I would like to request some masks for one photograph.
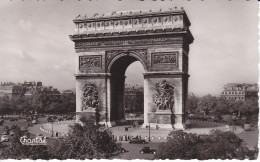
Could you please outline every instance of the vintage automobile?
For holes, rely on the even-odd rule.
[[[14,136],[15,135],[15,131],[13,130],[10,131],[10,136]]]
[[[35,118],[33,121],[32,119],[32,124],[36,124],[38,122]]]
[[[143,147],[140,151],[140,153],[145,154],[156,154],[156,150],[152,149],[149,147]]]
[[[17,121],[19,120],[15,118],[11,118],[10,121]]]
[[[1,138],[1,142],[8,142],[9,140],[9,136],[7,135],[2,135]]]
[[[139,138],[133,138],[128,142],[131,144],[143,144],[148,143],[146,141]]]

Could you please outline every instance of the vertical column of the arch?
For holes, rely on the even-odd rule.
[[[149,93],[148,90],[149,92],[148,83],[148,79],[144,77],[144,120],[143,127],[147,126],[149,124],[148,119],[149,106],[149,102],[148,97]]]
[[[187,71],[184,67],[186,63],[183,58],[183,48],[182,44],[176,44],[171,46],[152,48],[148,49],[151,61],[150,59],[151,66],[148,72],[144,73],[145,83],[144,87],[147,89],[145,96],[145,117],[147,117],[144,122],[144,126],[150,123],[151,126],[154,127],[158,126],[161,128],[170,128],[183,129],[185,128],[184,123],[185,102],[186,102],[188,76]]]
[[[86,116],[87,118],[91,118],[96,119],[96,121],[102,124],[106,123],[107,119],[107,80],[108,74],[105,73],[105,60],[103,51],[98,51],[94,52],[78,52],[76,58],[77,56],[76,63],[77,65],[75,77],[76,75],[76,120],[78,123],[81,116]]]
[[[108,127],[112,127],[116,125],[115,121],[112,120],[111,115],[112,111],[111,110],[111,75],[109,74],[106,79],[106,102],[107,100],[106,105],[106,123],[105,123]]]
[[[82,93],[82,89],[80,88],[80,84],[76,79],[76,122],[79,122],[80,120],[80,115],[82,111],[82,104],[81,97],[80,97]]]

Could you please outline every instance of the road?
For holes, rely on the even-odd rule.
[[[243,139],[247,146],[248,147],[251,149],[253,149],[255,145],[258,146],[258,140],[259,130],[257,129],[256,129],[249,131],[245,131],[238,135],[239,138]]]
[[[152,160],[154,159],[154,155],[152,154],[141,154],[140,151],[143,147],[151,147],[153,149],[158,150],[158,145],[161,143],[157,142],[150,142],[152,143],[142,144],[136,144],[122,143],[122,147],[126,150],[128,151],[120,154],[112,159],[123,159],[127,160],[140,159]]]

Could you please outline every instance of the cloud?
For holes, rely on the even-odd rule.
[[[26,20],[20,19],[18,23],[18,26],[23,30],[26,32],[30,32],[32,30],[33,26],[32,22],[30,20]]]
[[[17,58],[22,61],[28,63],[32,63],[36,61],[36,59],[30,55],[30,54],[23,50],[19,48],[15,47],[9,47],[7,48],[8,52],[7,54],[9,54],[13,57],[11,58]]]

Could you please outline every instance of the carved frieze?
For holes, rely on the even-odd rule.
[[[123,52],[123,50],[115,50],[113,51],[106,51],[106,62],[109,63],[114,57]]]
[[[138,49],[134,50],[130,50],[129,53],[132,53],[137,55],[145,62],[149,61],[148,60],[148,53],[146,49]]]
[[[119,29],[120,29],[120,31],[125,28],[128,30],[132,28],[135,32],[136,28],[135,30],[136,27],[140,27],[145,29],[152,28],[155,26],[158,27],[159,26],[173,28],[177,28],[188,27],[179,24],[183,24],[187,25],[186,21],[183,20],[183,13],[176,14],[176,11],[175,13],[160,15],[149,15],[145,16],[147,13],[141,16],[142,15],[136,16],[138,15],[132,14],[128,15],[128,17],[122,17],[121,18],[122,14],[118,15],[114,18],[109,20],[105,20],[100,17],[106,18],[103,16],[99,17],[102,19],[97,19],[96,18],[100,16],[94,16],[95,18],[96,20],[88,20],[87,18],[80,20],[82,21],[79,20],[76,22],[77,30],[81,31],[80,30],[83,26],[78,25],[83,22],[88,24],[84,26],[87,29],[83,31],[85,32],[86,31],[91,33],[91,32],[95,31],[108,30],[113,31]],[[112,12],[111,16],[115,15]],[[97,13],[94,15],[98,15]]]
[[[152,53],[152,63],[153,65],[160,64],[170,64],[177,65],[177,56],[178,58],[177,53],[179,52],[175,51],[177,52],[164,52]]]
[[[101,60],[102,56],[101,55],[97,55],[95,56],[80,56],[79,59],[79,69],[92,68],[101,68],[102,62],[102,58]]]
[[[129,54],[133,54],[136,55],[142,59],[142,61],[147,62],[148,58],[148,54],[146,49],[138,49],[134,50],[130,50],[126,51],[124,50],[120,50],[106,51],[106,60],[107,64],[115,57],[120,54],[123,53]]]
[[[98,108],[98,104],[99,102],[98,97],[98,93],[97,86],[94,84],[86,84],[84,88],[83,89],[83,100],[82,98],[83,106],[83,110],[85,110],[93,108]]]
[[[75,42],[75,47],[76,49],[85,48],[109,47],[110,46],[120,46],[139,45],[143,45],[160,44],[177,43],[181,43],[183,39],[181,38],[183,37],[167,37],[151,38],[143,37],[141,38],[137,38],[119,39],[108,39],[94,40],[82,42]]]
[[[164,80],[161,82],[156,84],[155,91],[156,89],[156,95],[155,93],[154,99],[153,101],[157,108],[157,110],[169,110],[173,111],[174,105],[174,94],[175,86],[171,84],[166,82],[166,80]]]

